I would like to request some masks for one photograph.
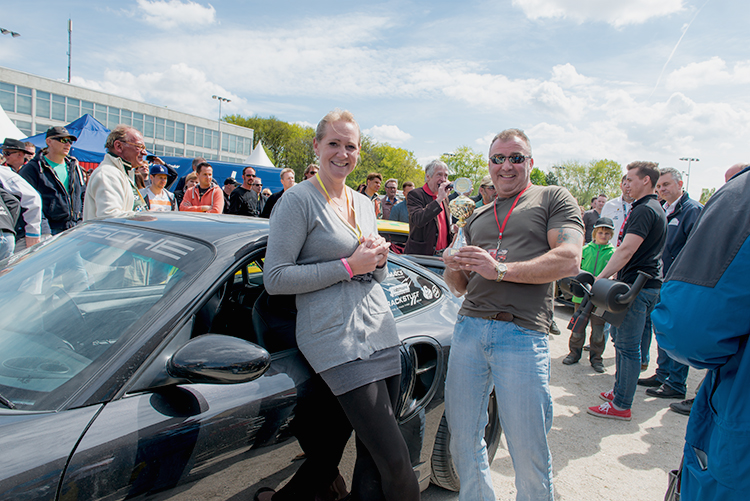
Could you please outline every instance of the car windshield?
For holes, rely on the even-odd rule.
[[[196,241],[150,231],[100,223],[93,223],[76,228],[36,246],[29,251],[0,262],[0,394],[18,409],[44,410],[56,408],[77,390],[111,358],[126,341],[153,318],[190,280],[204,269],[213,257],[213,249]]]

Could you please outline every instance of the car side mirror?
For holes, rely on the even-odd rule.
[[[216,334],[205,334],[192,339],[173,354],[166,363],[166,372],[173,378],[188,380],[192,383],[223,384],[232,384],[248,382],[258,378],[270,367],[270,354],[264,349],[259,346],[239,338]]]

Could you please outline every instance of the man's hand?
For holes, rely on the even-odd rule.
[[[447,180],[439,185],[438,190],[436,201],[440,204],[445,200],[446,200],[448,196],[451,189],[449,187],[451,184],[451,182]]]
[[[497,271],[495,267],[496,261],[487,251],[479,247],[473,246],[464,246],[459,249],[458,252],[451,257],[452,265],[451,269],[467,272],[474,272],[486,279],[494,281],[497,277]]]
[[[40,242],[40,237],[32,237],[26,236],[25,239],[26,247],[28,248]]]

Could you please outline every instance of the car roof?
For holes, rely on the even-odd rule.
[[[242,235],[262,234],[267,236],[269,225],[269,219],[233,215],[183,212],[142,212],[140,213],[131,213],[123,217],[105,218],[93,220],[90,223],[112,223],[159,231],[163,231],[192,237],[215,245],[228,237],[236,237]]]

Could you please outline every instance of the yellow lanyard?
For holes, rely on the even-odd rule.
[[[344,185],[344,191],[347,205],[351,210],[354,216],[355,224],[354,228],[344,217],[339,211],[334,211],[339,218],[354,235],[360,243],[363,241],[363,237],[361,229],[357,222],[356,213],[353,204],[350,204],[347,187]],[[316,178],[321,186],[329,203],[334,203],[327,191],[327,190],[318,173],[316,171]]]

